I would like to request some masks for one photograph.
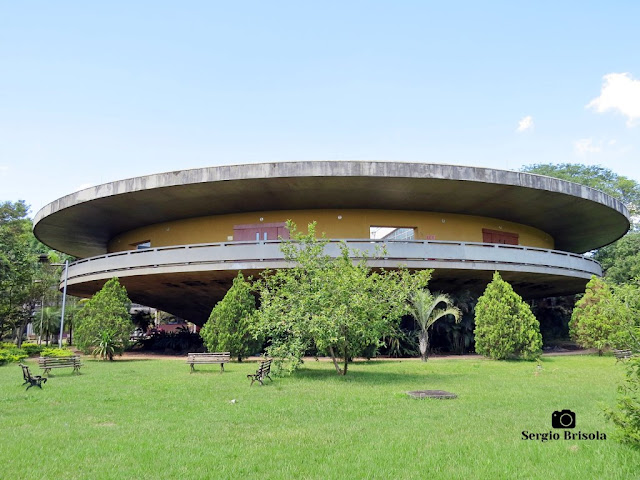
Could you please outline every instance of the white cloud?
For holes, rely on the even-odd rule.
[[[532,116],[525,116],[520,120],[518,125],[517,132],[523,132],[534,128],[534,124]]]
[[[588,154],[599,153],[602,151],[602,146],[594,144],[593,139],[589,138],[590,139],[583,139],[577,140],[574,144],[574,148],[576,153],[581,156],[584,156]]]
[[[603,113],[611,110],[618,111],[627,117],[627,126],[631,127],[635,125],[636,120],[640,119],[640,80],[634,80],[629,73],[611,73],[604,76],[604,82],[601,91],[600,96],[592,100],[585,108],[592,108],[599,113]]]

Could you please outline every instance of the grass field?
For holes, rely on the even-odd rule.
[[[491,361],[482,359],[432,359],[426,364],[414,360],[355,362],[346,377],[337,377],[330,363],[307,361],[303,370],[294,375],[251,387],[245,375],[255,370],[256,364],[229,364],[221,375],[218,366],[200,366],[193,375],[182,359],[121,359],[111,363],[87,359],[79,377],[68,369],[57,370],[43,389],[23,387],[21,370],[16,364],[0,367],[0,479],[274,479],[410,479],[414,478],[547,479],[631,479],[640,477],[640,453],[613,440],[614,428],[601,414],[602,405],[613,405],[624,368],[611,357],[571,356],[545,358],[537,375],[536,363]],[[568,408],[576,412],[576,431],[606,433],[607,440],[523,440],[522,431],[551,432],[551,412]],[[406,390],[441,389],[459,394],[456,400],[417,400],[406,397]],[[40,373],[33,359],[29,361],[33,373]]]

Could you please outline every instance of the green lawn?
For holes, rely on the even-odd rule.
[[[42,390],[34,387],[25,392],[20,368],[16,364],[0,367],[0,479],[206,479],[210,478],[399,479],[424,478],[537,479],[628,479],[640,477],[640,453],[613,440],[614,427],[602,416],[601,405],[614,405],[616,389],[625,369],[611,357],[572,356],[545,358],[538,376],[535,363],[494,361],[478,359],[432,359],[426,364],[414,360],[356,362],[344,379],[336,375],[330,363],[310,361],[295,375],[251,387],[245,375],[255,370],[256,364],[229,364],[222,375],[217,365],[202,366],[192,375],[183,360],[117,360],[111,363],[87,359],[79,377],[68,369],[56,370]],[[606,433],[606,441],[564,440],[542,442],[522,439],[522,431],[551,432],[551,412],[564,409],[576,411],[576,431]],[[406,390],[443,389],[459,394],[458,400],[417,400],[406,397]],[[34,374],[39,372],[34,360],[28,360]]]

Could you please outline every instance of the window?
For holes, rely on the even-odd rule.
[[[370,239],[395,240],[415,240],[415,228],[401,227],[394,227],[374,226],[370,226]]]
[[[147,240],[145,241],[133,244],[134,247],[138,250],[142,249],[146,249],[151,248],[151,244],[150,240]]]

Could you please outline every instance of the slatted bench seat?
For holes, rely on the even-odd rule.
[[[613,351],[616,358],[616,362],[621,360],[630,359],[632,355],[632,351],[628,349],[614,349]]]
[[[73,372],[81,373],[79,370],[82,365],[79,354],[74,356],[64,357],[38,357],[38,363],[39,367],[43,369],[43,375],[51,371],[51,369],[60,368],[73,368]]]
[[[270,373],[270,366],[273,360],[271,359],[261,361],[258,369],[255,374],[250,374],[246,376],[251,380],[251,387],[255,381],[259,381],[261,385],[263,385],[263,381],[265,377],[271,380]]]
[[[190,364],[191,368],[190,374],[195,371],[194,365],[197,364],[199,365],[204,364],[220,364],[221,368],[221,373],[224,372],[224,364],[230,362],[230,352],[218,352],[214,353],[188,353],[188,355],[186,363]]]

